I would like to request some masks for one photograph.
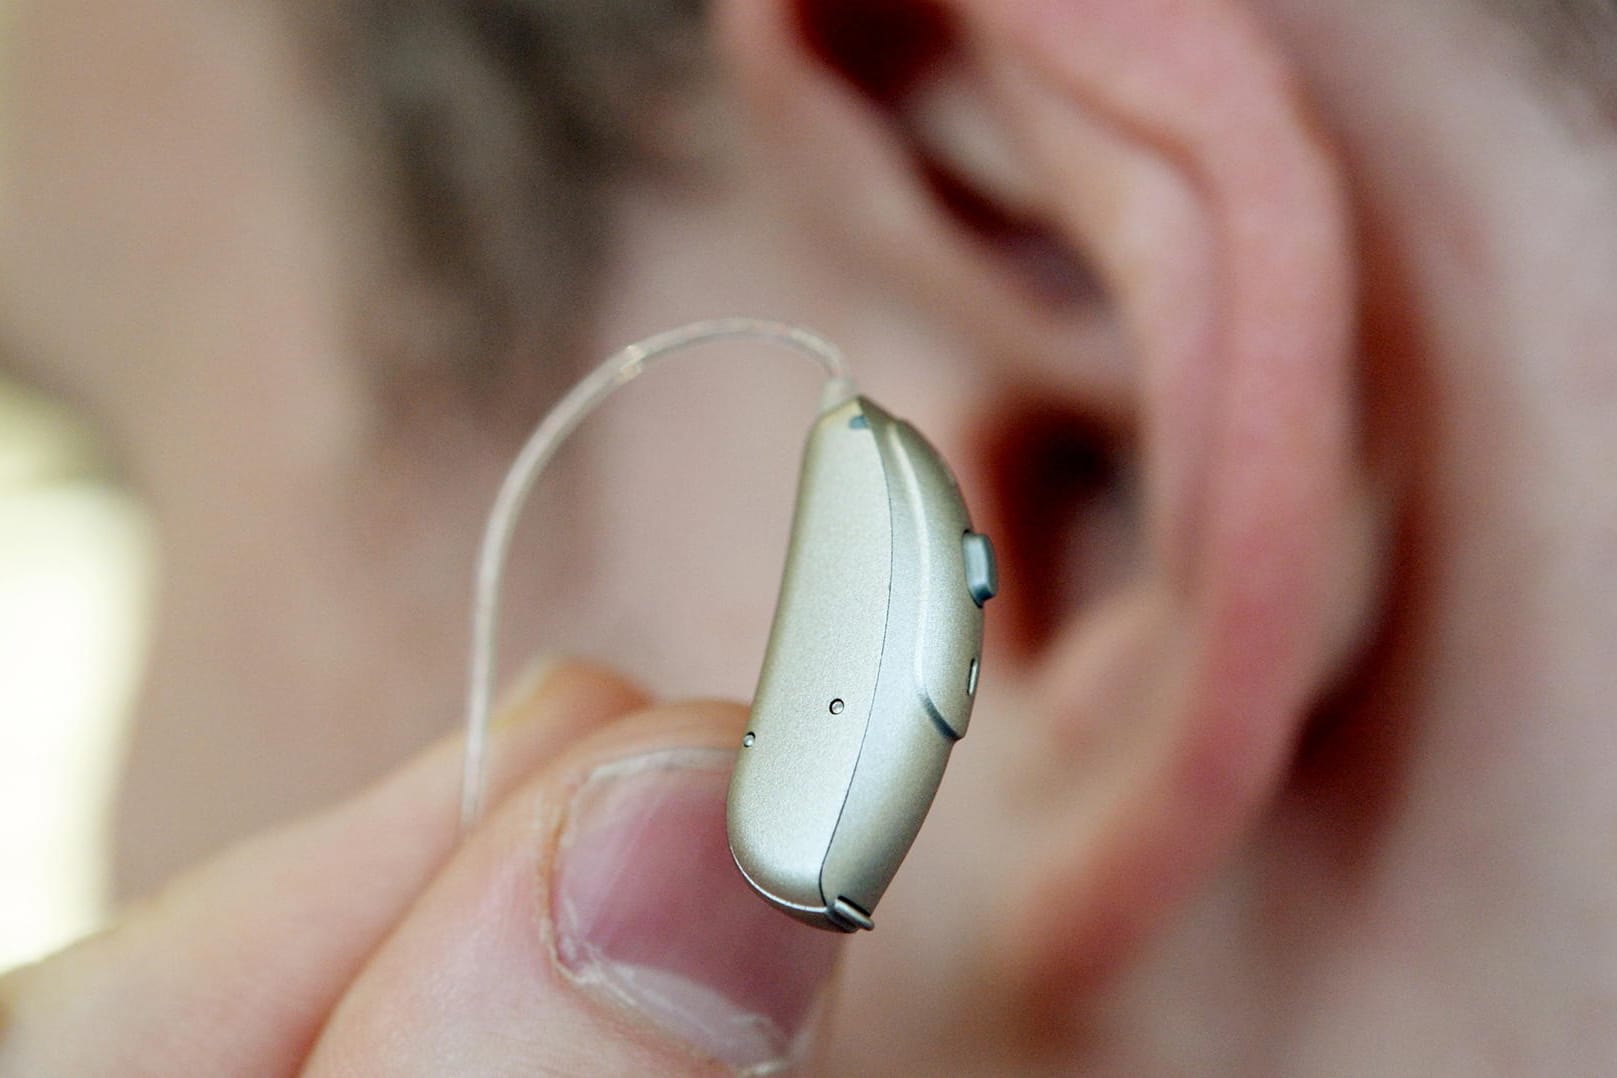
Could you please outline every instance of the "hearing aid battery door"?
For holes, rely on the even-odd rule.
[[[803,460],[795,519],[769,644],[729,793],[727,816],[731,851],[742,873],[763,898],[810,924],[847,931],[871,927],[870,915],[907,852],[931,804],[955,740],[966,732],[976,687],[981,640],[984,551],[991,571],[992,551],[975,542],[957,486],[941,459],[915,430],[861,397],[823,414],[810,433]]]

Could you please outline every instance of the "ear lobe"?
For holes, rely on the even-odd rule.
[[[1361,634],[1369,580],[1361,478],[1353,446],[1353,251],[1342,167],[1312,121],[1283,49],[1239,4],[1223,0],[1154,4],[1130,0],[967,0],[890,6],[926,11],[925,48],[890,50],[908,59],[889,79],[861,66],[880,49],[826,51],[847,33],[814,28],[815,10],[846,13],[847,4],[734,1],[722,7],[730,53],[772,124],[765,137],[788,152],[800,134],[834,155],[838,127],[871,173],[861,179],[798,159],[855,207],[862,181],[895,196],[854,211],[901,275],[922,272],[939,320],[989,330],[996,362],[1018,362],[1019,379],[1053,411],[1128,416],[1142,492],[1139,566],[1129,580],[1087,608],[1068,611],[1038,655],[1039,703],[1021,726],[1031,750],[1006,783],[1035,793],[1038,819],[1013,838],[1024,845],[1017,876],[1001,880],[988,960],[1015,1002],[1010,1014],[1038,1020],[1095,984],[1189,894],[1244,832],[1282,776],[1300,725],[1332,664]],[[1093,271],[1131,347],[1133,379],[1086,377],[1075,311],[1010,278],[988,250],[1018,229],[971,230],[938,194],[926,163],[941,159],[1001,223],[1009,221]],[[1025,534],[1003,535],[1007,589],[1028,584]],[[955,144],[936,153],[938,87]],[[1125,399],[1096,400],[1097,384]]]

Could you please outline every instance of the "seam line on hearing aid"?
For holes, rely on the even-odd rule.
[[[876,708],[884,688],[879,674],[872,686],[869,701],[863,709],[864,718],[857,751],[853,754],[854,766],[831,828],[831,841],[834,845],[846,813],[853,790],[853,778],[858,772],[858,765],[864,754]],[[876,668],[880,671],[887,652],[892,619],[893,592],[891,583],[897,547],[896,543],[890,545],[888,578],[889,584],[884,601],[885,607],[881,643],[878,650]],[[834,915],[837,904],[847,901],[841,896],[827,896],[823,862],[820,876],[816,884],[822,900]],[[891,533],[891,489],[888,487],[889,527]],[[858,922],[850,919],[847,931],[853,931],[860,926]],[[868,916],[863,927],[870,928]]]
[[[959,741],[962,735],[958,733],[941,712],[931,690],[926,671],[927,653],[924,647],[917,645],[912,656],[913,667],[912,674],[919,689],[919,697],[929,719],[942,735],[951,741]],[[896,466],[901,470],[905,479],[902,495],[909,506],[912,526],[917,528],[925,513],[914,463],[906,452],[899,451],[894,454]],[[917,534],[918,566],[917,590],[919,602],[923,610],[931,603],[933,588],[938,568],[924,536]]]
[[[883,600],[884,609],[881,642],[878,650],[876,667],[879,672],[886,658],[892,627],[893,603],[893,585],[899,549],[897,523],[893,510],[893,488],[884,468],[884,489],[891,540],[888,553],[887,592]],[[831,845],[835,845],[853,794],[854,784],[870,733],[875,710],[885,689],[880,673],[872,686],[869,702],[865,707],[858,749],[853,756],[854,766],[831,828]],[[844,931],[853,932],[861,928],[870,929],[874,926],[867,915],[862,920],[848,916],[841,908],[845,904],[851,905],[843,895],[827,895],[823,863],[816,885],[829,918],[840,925]],[[862,414],[857,418],[866,420],[864,428],[853,428],[851,420],[850,429],[869,429],[868,417]],[[874,439],[878,454],[885,453],[879,439]]]
[[[518,454],[502,482],[486,525],[478,556],[471,623],[471,643],[466,704],[460,824],[463,832],[472,828],[481,814],[488,767],[488,729],[492,704],[500,598],[510,546],[524,504],[538,478],[563,443],[606,398],[663,359],[700,345],[723,340],[754,340],[791,350],[818,362],[827,374],[820,404],[822,414],[857,394],[840,350],[816,333],[790,324],[751,318],[727,318],[697,322],[649,337],[617,351],[587,374],[544,416]]]

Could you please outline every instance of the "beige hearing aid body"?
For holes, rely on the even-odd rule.
[[[966,731],[978,683],[984,603],[998,589],[993,554],[986,537],[973,532],[957,484],[940,457],[911,425],[893,418],[864,397],[855,397],[825,412],[812,428],[804,454],[793,531],[766,657],[729,791],[727,813],[730,849],[744,877],[760,895],[789,914],[820,927],[849,931],[872,928],[871,914],[911,845],[930,807],[954,744]]]
[[[982,631],[982,604],[997,588],[992,550],[985,537],[973,533],[955,481],[939,457],[914,429],[857,395],[839,349],[808,329],[759,319],[722,317],[659,333],[615,352],[585,375],[542,417],[501,483],[479,549],[473,597],[460,817],[463,834],[476,827],[485,793],[501,591],[513,536],[528,493],[566,439],[607,397],[651,368],[696,346],[727,340],[763,342],[813,359],[826,373],[821,410],[805,449],[794,526],[768,651],[729,793],[727,817],[731,851],[744,877],[765,900],[814,925],[846,931],[872,927],[870,915],[914,839],[935,795],[953,743],[965,734],[976,690]]]

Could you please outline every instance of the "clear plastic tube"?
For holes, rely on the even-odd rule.
[[[836,406],[856,394],[839,349],[811,331],[783,323],[745,318],[729,318],[694,323],[638,341],[609,357],[575,385],[541,421],[519,453],[503,481],[490,514],[478,556],[471,627],[471,650],[465,712],[465,739],[460,813],[462,832],[471,829],[481,815],[487,771],[488,733],[494,687],[500,597],[510,546],[522,508],[535,482],[567,437],[616,389],[628,383],[661,360],[695,346],[724,339],[753,339],[780,346],[816,360],[828,374],[821,410]]]

